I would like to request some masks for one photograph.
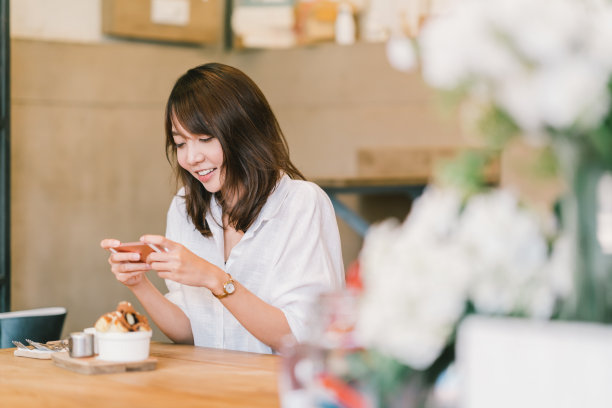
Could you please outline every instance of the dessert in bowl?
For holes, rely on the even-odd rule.
[[[150,340],[152,335],[152,331],[145,316],[137,312],[129,302],[124,301],[119,303],[117,310],[103,315],[95,322],[95,339],[100,360],[120,362],[130,362],[146,360],[149,356]]]

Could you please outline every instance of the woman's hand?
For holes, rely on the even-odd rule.
[[[147,280],[145,273],[153,268],[149,265],[142,262],[138,262],[140,259],[140,254],[131,252],[120,252],[116,253],[113,253],[109,256],[108,261],[111,266],[111,270],[118,281],[129,287],[133,287]],[[103,239],[100,244],[103,249],[110,249],[118,246],[122,243],[115,239]]]
[[[153,269],[157,271],[160,278],[172,280],[185,285],[194,286],[205,287],[216,293],[222,292],[223,283],[227,280],[227,274],[219,268],[190,251],[182,245],[159,235],[145,235],[139,239],[143,242],[156,245],[165,249],[165,251],[151,253],[147,258],[147,263]]]

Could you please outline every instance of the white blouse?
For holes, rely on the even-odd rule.
[[[326,194],[314,183],[292,179],[284,175],[268,199],[255,221],[232,250],[226,264],[224,262],[224,243],[221,207],[212,196],[210,212],[205,216],[213,236],[208,238],[202,236],[187,217],[183,189],[175,196],[168,211],[166,237],[183,245],[191,251],[227,272],[237,281],[264,301],[282,310],[295,337],[301,342],[307,336],[312,310],[318,294],[322,292],[341,288],[344,283],[344,272],[338,228],[332,204]],[[169,291],[165,296],[181,308],[190,319],[195,345],[271,354],[273,350],[249,333],[208,289],[201,287],[193,287],[166,280]]]

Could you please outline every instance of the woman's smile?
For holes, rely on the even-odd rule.
[[[206,170],[198,171],[195,173],[196,177],[200,182],[205,183],[209,181],[214,175],[214,172],[218,169],[216,168],[212,168]]]

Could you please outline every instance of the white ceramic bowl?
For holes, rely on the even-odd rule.
[[[146,360],[149,356],[150,342],[152,331],[144,331],[120,333],[121,332],[104,332],[96,331],[95,336],[97,341],[98,357],[100,360],[120,362],[130,362]]]

